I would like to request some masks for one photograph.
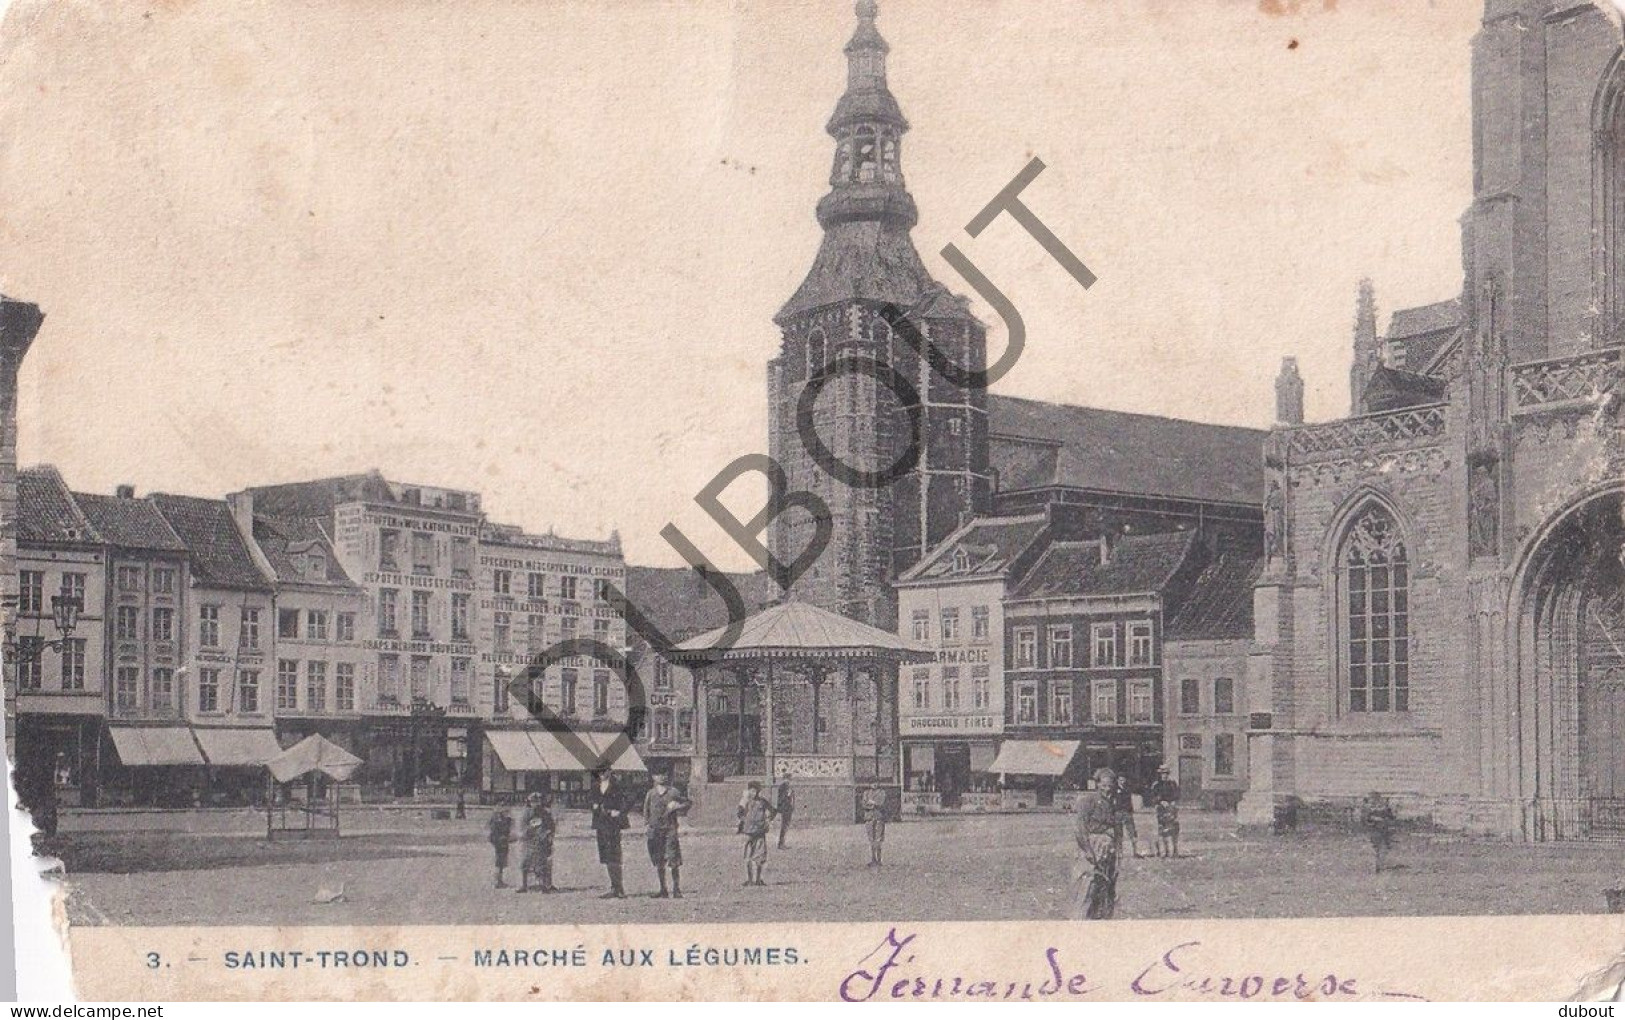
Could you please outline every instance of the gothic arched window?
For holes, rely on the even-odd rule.
[[[1409,566],[1403,536],[1393,513],[1377,503],[1360,511],[1345,535],[1339,558],[1346,659],[1346,707],[1351,712],[1404,712],[1409,710]]]
[[[826,338],[824,332],[820,329],[814,329],[808,334],[807,349],[807,379],[813,379],[823,374],[827,364]]]
[[[873,128],[865,126],[858,129],[856,135],[856,180],[860,183],[869,183],[875,181],[877,159],[876,136]]]

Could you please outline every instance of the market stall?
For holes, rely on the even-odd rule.
[[[305,836],[339,836],[339,784],[348,780],[364,763],[361,759],[318,734],[312,734],[267,762],[267,839],[274,839],[277,833],[295,833]]]

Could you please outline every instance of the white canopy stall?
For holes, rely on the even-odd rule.
[[[339,833],[339,811],[338,784],[347,781],[363,763],[361,759],[318,734],[312,734],[268,761],[267,838],[272,840],[277,832],[294,832],[304,836],[320,835],[337,837]],[[289,785],[300,779],[304,780],[304,798],[296,799]]]

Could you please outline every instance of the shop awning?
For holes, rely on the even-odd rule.
[[[341,783],[348,781],[364,761],[316,732],[267,761],[266,766],[275,780],[284,783],[313,772],[320,772]]]
[[[593,754],[585,762],[564,741],[562,735],[539,729],[535,730],[492,730],[486,732],[486,738],[504,768],[510,771],[583,772],[588,770],[589,762],[605,757],[618,734],[585,732],[575,734]],[[611,765],[613,771],[647,771],[635,747],[628,744]]]
[[[189,728],[182,726],[149,727],[112,725],[110,732],[120,762],[126,766],[202,765],[205,761]]]
[[[261,766],[280,755],[283,751],[270,728],[212,728],[198,727],[194,732],[207,762],[214,766]]]
[[[1005,740],[988,771],[1003,774],[1036,775],[1061,775],[1066,769],[1079,749],[1079,741],[1011,740]]]

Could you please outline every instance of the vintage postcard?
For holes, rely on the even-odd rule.
[[[15,0],[0,38],[0,541],[6,746],[82,999],[1576,1000],[1612,997],[1625,976],[1625,34],[1611,0],[582,0],[540,3]]]

